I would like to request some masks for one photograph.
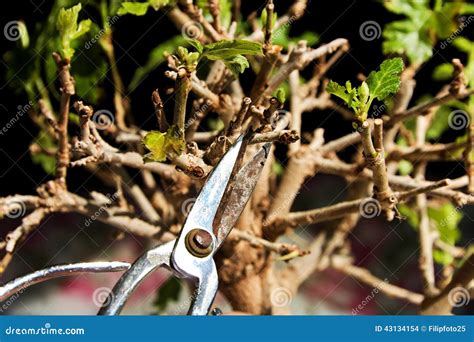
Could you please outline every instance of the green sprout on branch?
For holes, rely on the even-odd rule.
[[[71,59],[74,53],[74,50],[71,45],[72,45],[73,41],[89,31],[92,23],[90,19],[83,20],[78,23],[78,17],[82,7],[81,3],[80,3],[68,9],[61,8],[56,22],[56,27],[59,32],[60,36],[61,55],[65,59]]]
[[[397,92],[400,86],[400,75],[404,68],[404,64],[402,58],[392,58],[384,61],[380,66],[378,71],[372,71],[364,82],[357,88],[352,86],[350,81],[347,81],[345,85],[341,85],[334,81],[330,80],[326,88],[328,92],[342,99],[348,107],[354,111],[356,120],[355,124],[357,127],[367,119],[369,109],[374,99],[381,101],[386,100],[388,96]]]

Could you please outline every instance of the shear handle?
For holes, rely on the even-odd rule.
[[[98,313],[98,315],[105,315],[107,316],[120,314],[124,306],[131,295],[138,286],[150,273],[158,268],[163,267],[170,268],[170,257],[176,240],[173,240],[148,251],[139,258],[135,262],[131,267],[120,279],[104,302],[102,307]]]

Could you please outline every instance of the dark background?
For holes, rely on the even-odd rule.
[[[334,1],[312,0],[304,17],[292,25],[291,34],[295,36],[310,29],[320,35],[320,43],[325,43],[340,37],[347,38],[351,45],[350,51],[328,72],[329,77],[340,82],[349,79],[356,82],[358,73],[367,74],[378,66],[384,58],[381,48],[382,38],[368,42],[359,37],[359,28],[364,21],[373,20],[383,26],[397,17],[386,11],[380,2],[365,0],[354,1],[338,0]],[[362,220],[351,239],[354,250],[361,263],[382,278],[387,277],[396,283],[419,291],[421,285],[418,280],[416,251],[417,245],[416,233],[404,222],[387,223],[382,220]],[[49,177],[40,166],[32,163],[28,151],[28,146],[38,130],[26,115],[5,134],[0,137],[0,196],[16,193],[29,194]],[[125,85],[129,82],[137,66],[146,64],[150,50],[164,41],[179,33],[167,18],[163,18],[157,26],[155,21],[163,15],[150,10],[145,17],[124,16],[114,27],[114,42],[118,63]],[[64,252],[55,255],[54,250],[61,247],[61,241],[69,239],[80,230],[76,215],[59,215],[41,227],[39,236],[33,237],[18,254],[31,265],[42,266],[59,262],[76,261],[100,254],[101,247],[90,243],[85,235]],[[171,84],[163,75],[165,68],[163,64],[149,75],[133,93],[129,94],[136,123],[146,129],[156,129],[154,120],[148,120],[153,114],[150,96],[155,87],[165,88]],[[336,177],[320,175],[307,183],[295,206],[296,209],[312,208],[340,201],[345,184]],[[2,27],[10,20],[24,20],[29,28],[38,20],[42,21],[49,12],[52,1],[40,0],[18,1],[2,3]],[[458,56],[465,62],[464,56],[451,46],[443,50],[435,49],[434,57],[421,68],[416,76],[417,84],[414,100],[424,94],[435,94],[443,84],[431,80],[431,74],[434,66]],[[304,126],[310,131],[319,126],[324,127],[326,141],[339,137],[352,131],[351,122],[342,120],[341,115],[321,112],[304,114]],[[8,66],[3,61],[0,65],[0,126],[8,122],[18,105],[26,103],[28,99],[17,94],[5,84],[4,74]],[[85,195],[89,191],[103,187],[98,180],[79,170],[69,170],[68,182],[70,190]],[[427,179],[455,178],[465,174],[462,165],[455,163],[432,163],[428,169]],[[384,302],[386,310],[378,309],[377,313],[414,313],[414,309],[399,302]],[[265,1],[243,1],[244,16],[264,7]],[[464,234],[462,246],[472,239],[471,219],[465,218],[462,223]],[[18,260],[5,276],[7,279],[29,269]],[[105,235],[94,230],[86,232],[97,241],[106,243],[113,236],[112,232]],[[1,235],[18,225],[18,220],[1,220],[0,226]],[[276,1],[276,11],[281,14],[289,7],[290,1]],[[254,76],[249,71],[243,78],[244,88],[248,91]],[[14,43],[5,40],[2,34],[1,53],[12,48]],[[452,141],[456,134],[450,131],[441,140]],[[372,248],[387,235],[391,235],[380,247]],[[107,90],[112,89],[109,80],[103,80]],[[44,241],[48,241],[48,254],[44,255]],[[319,227],[304,227],[311,234]],[[410,254],[414,254],[408,263],[400,265]],[[112,109],[110,97],[104,101]],[[94,18],[98,20],[97,13],[88,12]],[[65,226],[72,226],[72,229],[52,228]],[[349,149],[344,156],[349,156],[354,150]],[[467,213],[474,216],[471,209]]]
[[[351,45],[350,51],[328,73],[330,78],[340,81],[350,79],[357,82],[357,74],[362,73],[366,75],[378,66],[384,58],[381,48],[382,38],[367,42],[359,36],[359,26],[366,21],[373,20],[382,26],[398,17],[385,10],[382,4],[376,1],[359,0],[317,1],[313,0],[309,2],[305,16],[291,25],[291,34],[296,36],[305,31],[311,30],[319,34],[321,44],[339,37],[347,38]],[[179,33],[168,19],[150,9],[145,17],[124,16],[114,28],[114,40],[118,66],[126,86],[137,67],[146,63],[149,51],[160,43]],[[7,135],[1,136],[2,148],[9,157],[17,163],[17,167],[27,172],[29,176],[21,182],[16,181],[19,173],[10,171],[4,176],[6,164],[1,166],[2,186],[0,194],[4,195],[13,192],[28,192],[44,179],[45,175],[40,167],[32,164],[25,152],[32,138],[29,132],[34,133],[37,129],[24,115],[22,123],[10,129]],[[164,88],[171,84],[163,75],[166,66],[162,65],[149,75],[130,96],[136,123],[147,129],[155,129],[153,120],[148,120],[153,110],[149,98],[152,91],[157,87]],[[36,20],[43,20],[50,10],[52,1],[40,0],[18,0],[9,4],[2,16],[2,25],[11,20],[24,20],[30,30]],[[462,55],[456,50],[449,47],[443,50],[437,48],[432,59],[422,66],[416,77],[417,85],[414,99],[421,95],[438,91],[442,84],[431,80],[431,74],[434,66]],[[309,127],[315,127],[324,122],[326,140],[338,137],[352,130],[350,122],[343,122],[338,114],[329,116],[320,113],[316,115],[305,115],[304,120],[308,122]],[[8,65],[2,61],[0,105],[2,112],[0,123],[7,122],[18,105],[26,103],[26,99],[14,93],[8,86],[4,86],[4,72]],[[243,11],[247,15],[264,7],[264,1],[243,1]],[[279,14],[287,9],[291,1],[276,1],[276,9]],[[455,165],[436,166],[436,173],[431,177],[441,177],[445,166],[448,173]],[[14,43],[2,38],[2,50],[12,49]],[[254,80],[250,72],[244,75],[244,86]],[[450,177],[460,176],[464,170],[456,170]],[[98,21],[97,13],[89,10],[87,13]],[[105,86],[110,88],[110,75],[104,81]],[[160,17],[160,24],[154,25],[156,19]],[[444,139],[452,139],[451,135]]]

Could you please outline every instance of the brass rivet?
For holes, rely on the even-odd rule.
[[[213,243],[212,236],[206,231],[202,229],[197,228],[190,231],[187,235],[185,240],[186,244],[186,247],[190,253],[197,257],[202,258],[208,256],[212,252],[213,248]]]

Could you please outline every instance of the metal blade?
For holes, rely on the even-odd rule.
[[[188,233],[187,228],[193,228],[199,226],[210,230],[218,209],[227,190],[230,179],[239,163],[238,161],[242,159],[242,149],[244,138],[242,135],[231,148],[227,152],[209,176],[193,206],[186,220],[185,225],[181,231],[181,235]]]
[[[219,219],[214,222],[214,224],[217,228],[216,238],[217,250],[235,225],[242,212],[251,196],[256,185],[269,154],[271,143],[266,143],[248,163],[243,166],[241,170],[237,173],[233,179],[232,184],[225,206],[222,206],[222,214],[218,215]]]
[[[207,233],[214,241],[211,245],[215,251],[216,242],[215,229],[213,226],[214,219],[224,197],[227,193],[230,181],[241,163],[245,149],[245,144],[248,140],[241,136],[237,141],[224,156],[209,176],[205,184],[192,208],[178,237],[171,257],[171,261],[173,269],[184,276],[189,278],[200,279],[206,274],[208,267],[213,261],[212,257],[213,253],[208,254],[204,257],[198,257],[187,248],[187,239],[192,232],[197,230]]]

